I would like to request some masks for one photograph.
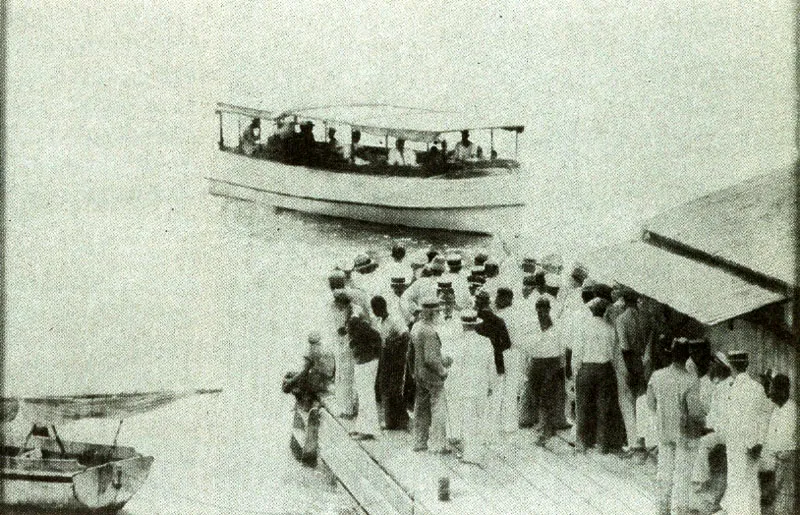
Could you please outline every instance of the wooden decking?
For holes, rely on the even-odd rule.
[[[563,438],[552,438],[545,449],[534,446],[535,434],[532,430],[521,430],[494,444],[484,466],[462,464],[454,454],[441,456],[426,452],[412,452],[411,433],[400,431],[385,431],[374,441],[355,441],[347,436],[352,422],[333,417],[329,411],[323,410],[319,437],[320,457],[365,510],[370,513],[435,514],[505,514],[516,513],[555,514],[650,514],[656,513],[654,476],[655,468],[651,460],[642,465],[613,455],[586,454],[577,456]],[[438,500],[438,482],[440,477],[449,477],[451,500],[444,502]]]

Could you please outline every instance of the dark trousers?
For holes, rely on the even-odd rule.
[[[536,422],[537,416],[541,413],[543,417],[542,424],[543,435],[548,437],[554,435],[559,419],[558,411],[559,407],[558,399],[559,389],[564,390],[564,384],[560,360],[557,356],[550,358],[533,358],[528,366],[527,375],[527,384],[522,396],[522,403],[520,421],[521,426],[531,425]],[[563,413],[563,403],[559,406]]]
[[[576,377],[576,388],[577,420],[576,436],[578,444],[587,448],[598,444],[602,451],[608,451],[616,445],[616,439],[614,435],[614,422],[613,418],[615,405],[618,403],[616,377],[614,369],[611,363],[582,363]]]
[[[387,429],[406,429],[409,421],[404,392],[404,383],[406,367],[406,359],[408,348],[408,339],[398,339],[385,346],[382,351],[379,367],[379,389],[385,424]]]

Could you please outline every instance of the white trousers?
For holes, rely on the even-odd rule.
[[[638,444],[638,435],[636,419],[636,399],[633,393],[629,387],[623,373],[617,373],[618,399],[625,427],[627,438],[627,444],[630,448]]]
[[[658,443],[658,457],[657,480],[659,496],[658,501],[659,515],[688,515],[692,501],[692,495],[690,480],[693,453],[691,449],[695,446],[690,442],[680,442]]]
[[[486,456],[488,442],[490,437],[488,423],[488,397],[482,396],[481,397],[463,398],[464,415],[463,422],[463,451],[462,460],[466,462],[478,464],[483,464]]]
[[[369,434],[376,435],[380,434],[380,428],[375,397],[375,382],[378,365],[378,360],[373,360],[367,363],[355,365],[354,380],[355,388],[358,398],[358,414],[355,420],[355,431],[364,434]]]
[[[728,515],[761,515],[760,494],[760,486],[758,476],[758,461],[749,457],[746,449],[740,446],[733,446],[729,444],[727,448],[727,484],[724,496],[720,504],[725,510]]]

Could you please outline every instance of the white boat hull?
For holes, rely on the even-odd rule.
[[[210,180],[210,194],[262,203],[289,210],[390,225],[491,234],[499,232],[517,220],[524,206],[516,173],[466,179],[443,179],[392,177],[317,170],[222,152],[222,165]]]
[[[74,459],[47,459],[4,457],[0,474],[3,495],[0,504],[3,513],[51,512],[60,513],[114,513],[122,508],[139,489],[146,479],[153,461],[152,457],[137,455],[131,448],[117,447],[117,452],[131,456],[94,466],[82,466]],[[64,442],[68,449],[93,446],[76,442]],[[39,442],[47,444],[43,437]]]

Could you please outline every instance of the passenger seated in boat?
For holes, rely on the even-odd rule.
[[[303,364],[300,372],[286,372],[282,382],[282,392],[293,394],[300,405],[308,409],[319,399],[320,394],[326,392],[333,378],[334,368],[332,356],[322,352],[321,337],[319,333],[313,332],[308,335],[308,348],[307,353],[303,358]]]
[[[454,161],[467,161],[475,158],[475,152],[476,154],[475,145],[469,139],[469,131],[464,129],[461,133],[461,140],[455,145],[453,157]]]
[[[336,137],[335,136],[336,132],[335,128],[331,127],[328,131],[328,141],[329,149],[334,152],[341,154],[342,149]]]
[[[369,164],[369,161],[365,159],[366,155],[365,156],[364,148],[360,141],[361,139],[361,133],[358,129],[351,132],[351,145],[342,148],[342,155],[346,160],[355,165],[360,166]]]
[[[241,139],[241,149],[244,154],[249,155],[254,155],[259,148],[261,140],[260,137],[260,118],[254,118],[242,134]]]
[[[477,156],[475,156],[477,160],[483,160],[485,159],[484,154],[482,147],[478,146],[477,145],[476,155]]]
[[[395,166],[419,166],[416,161],[416,156],[414,152],[405,148],[405,140],[401,138],[396,139],[395,149],[390,150],[387,161],[387,164]]]
[[[268,138],[266,148],[268,156],[273,157],[282,158],[288,155],[289,151],[289,141],[294,135],[295,122],[289,121],[279,118],[276,122],[276,128],[274,133]]]
[[[313,131],[314,124],[310,121],[300,124],[300,133],[294,133],[289,142],[289,157],[291,163],[298,164],[315,164],[318,160],[318,153],[316,147],[316,142],[314,138]]]

